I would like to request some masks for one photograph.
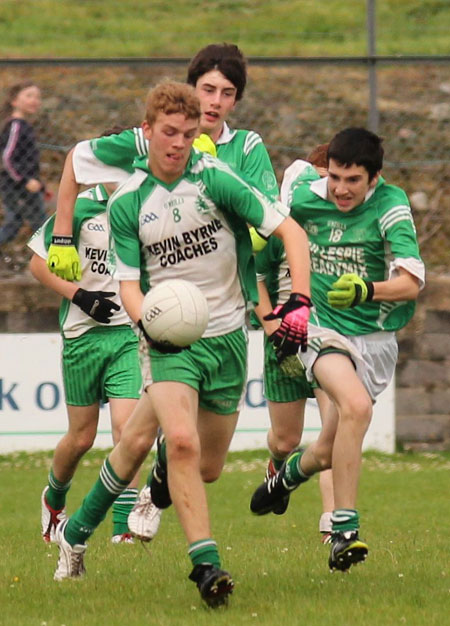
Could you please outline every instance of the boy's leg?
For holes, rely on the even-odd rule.
[[[237,423],[239,414],[238,412],[226,415],[222,415],[199,408],[197,424],[197,431],[200,439],[201,453],[200,469],[203,482],[210,483],[215,481],[220,477]]]
[[[154,441],[154,424],[151,420],[148,411],[149,405],[144,393],[126,424],[120,442],[113,450],[103,465],[99,478],[84,500],[80,508],[67,520],[57,526],[56,539],[60,549],[60,557],[55,575],[56,580],[80,576],[84,571],[82,564],[84,552],[86,548],[85,541],[94,531],[104,518],[108,510],[118,495],[125,489],[145,458]]]
[[[58,523],[66,518],[65,504],[66,500],[66,495],[70,487],[72,478],[75,472],[80,459],[91,447],[95,439],[97,429],[99,408],[97,403],[89,406],[67,406],[69,426],[68,431],[56,446],[49,475],[48,482],[41,495],[41,533],[45,542],[51,542],[54,538],[54,532]]]
[[[139,476],[139,470],[127,487],[118,497],[113,505],[113,524],[112,539],[113,543],[132,543],[133,540],[130,534],[127,521],[128,517],[136,502],[138,492]],[[137,403],[137,400],[133,398],[110,398],[109,401],[111,417],[112,430],[112,434],[114,445],[119,442],[123,429],[126,423]]]
[[[0,245],[1,245],[10,241],[17,235],[23,222],[22,213],[23,207],[20,194],[14,191],[6,190],[2,194],[3,210],[4,216],[0,228]]]
[[[357,375],[349,358],[341,354],[327,354],[317,359],[313,371],[322,389],[329,395],[339,413],[339,419],[333,446],[332,466],[335,507],[332,516],[333,529],[332,544],[329,562],[330,569],[348,570],[351,565],[364,560],[368,552],[367,545],[359,539],[359,515],[356,509],[357,494],[361,461],[363,439],[369,425],[372,413],[372,403],[367,391]]]
[[[165,436],[167,455],[168,483],[171,497],[181,525],[189,544],[189,556],[194,567],[190,577],[196,583],[202,597],[210,606],[217,606],[225,602],[234,585],[228,573],[220,569],[220,559],[216,543],[211,537],[207,499],[200,468],[200,439],[197,429],[198,397],[197,391],[185,383],[168,381],[153,383],[147,390]]]
[[[301,399],[288,402],[278,402],[268,401],[268,405],[271,424],[267,437],[269,450],[274,461],[275,469],[280,469],[283,461],[290,452],[299,445],[303,431],[306,397]],[[278,461],[278,468],[276,461]]]
[[[332,462],[335,505],[338,509],[344,508],[353,509],[356,504],[363,440],[370,423],[372,412],[372,402],[362,382],[358,377],[350,360],[347,356],[340,354],[327,354],[317,359],[313,371],[322,389],[326,392],[333,402],[338,412],[339,419],[334,440]]]
[[[334,499],[332,469],[321,472],[319,476],[319,484],[322,503],[322,513],[319,520],[319,531],[321,534],[322,543],[327,544],[331,541],[332,527],[332,512],[335,508]]]

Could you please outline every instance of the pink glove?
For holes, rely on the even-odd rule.
[[[269,337],[274,345],[279,364],[288,356],[297,353],[300,346],[302,352],[305,352],[307,348],[307,336],[308,324],[312,303],[309,297],[303,295],[298,293],[291,293],[287,302],[283,305],[279,305],[269,314],[264,317],[265,320],[273,320],[278,318],[282,319],[281,326]]]

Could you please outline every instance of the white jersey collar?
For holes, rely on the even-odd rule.
[[[224,122],[222,132],[220,136],[216,142],[216,145],[229,143],[233,138],[236,133],[236,130],[232,130],[227,124],[228,123]]]

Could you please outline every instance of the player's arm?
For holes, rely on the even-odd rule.
[[[126,280],[120,281],[120,298],[125,309],[132,321],[137,324],[141,318],[141,313],[144,296],[141,289],[139,280]]]
[[[373,283],[374,292],[373,297],[373,301],[387,301],[392,302],[417,299],[420,289],[419,282],[419,278],[413,275],[405,269],[400,267],[397,271],[399,275],[386,281],[376,282]]]
[[[355,274],[344,274],[332,285],[332,289],[328,293],[328,302],[333,308],[344,309],[356,306],[365,302],[376,301],[396,302],[416,299],[420,290],[424,286],[425,276],[424,265],[420,257],[414,225],[406,194],[401,189],[395,189],[391,191],[394,201],[381,214],[379,219],[380,231],[384,239],[388,244],[394,258],[389,267],[389,279],[381,281],[374,281],[366,280]]]
[[[45,259],[34,253],[30,261],[29,267],[32,274],[40,283],[71,301],[87,314],[98,322],[108,324],[115,311],[120,310],[120,306],[110,299],[116,293],[101,291],[89,291],[70,281],[65,280],[54,274],[49,270]]]
[[[66,158],[62,176],[59,187],[57,202],[57,209],[52,240],[48,253],[47,262],[50,271],[62,279],[70,281],[81,279],[81,264],[77,249],[74,245],[72,234],[74,208],[77,196],[79,192],[79,186],[75,178],[73,166],[73,150],[71,150]]]
[[[279,320],[266,320],[265,317],[271,313],[273,308],[267,288],[266,283],[262,280],[258,280],[257,286],[258,288],[259,303],[254,310],[264,330],[265,334],[269,336],[279,328]]]
[[[32,274],[39,282],[67,299],[71,300],[79,287],[75,284],[73,282],[67,281],[52,273],[48,267],[45,259],[34,253],[30,261],[29,268]]]
[[[75,176],[73,162],[73,155],[74,149],[71,149],[66,158],[59,186],[57,201],[57,210],[55,218],[54,231],[57,235],[72,236],[74,207],[77,197],[80,190],[80,186],[77,182]]]
[[[306,233],[302,227],[288,215],[272,233],[283,241],[291,276],[292,286],[292,292],[304,294],[303,295],[310,297],[310,267],[309,246]]]
[[[419,278],[402,268],[398,268],[396,276],[387,280],[374,282],[362,278],[356,274],[344,274],[338,280],[333,283],[332,288],[328,293],[328,302],[334,309],[345,309],[357,306],[366,302],[377,301],[381,301],[394,302],[412,300],[416,299],[420,290]]]

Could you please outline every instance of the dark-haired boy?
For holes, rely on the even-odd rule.
[[[225,123],[236,104],[243,96],[247,81],[247,71],[245,57],[236,44],[210,44],[197,53],[188,67],[187,82],[193,86],[200,101],[201,113],[199,132],[210,136],[216,145],[217,157],[224,161],[262,191],[274,199],[278,198],[278,187],[270,158],[260,135],[252,130],[233,130]],[[73,208],[80,184],[89,185],[101,182],[122,182],[134,172],[133,160],[148,153],[148,144],[141,128],[136,127],[116,135],[79,142],[68,154],[59,187],[54,242],[49,251],[48,265],[52,272],[68,280],[79,278],[79,259],[71,240]]]
[[[329,568],[345,571],[353,564],[365,560],[369,548],[359,537],[359,517],[356,504],[363,438],[371,420],[373,402],[391,381],[397,359],[396,331],[404,326],[413,316],[417,296],[424,283],[424,266],[420,257],[414,224],[406,194],[399,188],[385,183],[380,174],[383,160],[382,139],[363,128],[349,128],[338,133],[330,143],[328,150],[328,177],[320,179],[311,168],[310,181],[301,175],[291,182],[288,202],[295,220],[306,229],[310,243],[312,297],[321,326],[309,325],[308,351],[299,355],[310,381],[314,379],[333,401],[326,422],[337,427],[333,442],[325,441],[322,436],[304,451],[294,450],[274,478],[256,489],[250,506],[254,513],[262,515],[274,510],[284,498],[316,472],[332,467],[335,503]]]

